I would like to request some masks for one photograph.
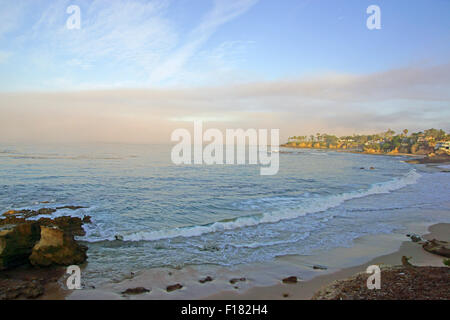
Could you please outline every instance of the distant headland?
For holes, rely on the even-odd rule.
[[[344,136],[338,137],[334,135],[317,133],[316,135],[304,136],[295,136],[289,137],[287,143],[281,145],[282,147],[295,148],[320,149],[327,149],[360,153],[373,154],[402,155],[408,155],[427,156],[423,159],[419,160],[415,160],[415,162],[443,162],[450,161],[450,135],[440,128],[440,130],[432,128],[421,132],[408,134],[409,132],[406,128],[399,134],[390,129],[385,132],[369,135],[360,135]]]

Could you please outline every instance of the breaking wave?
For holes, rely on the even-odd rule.
[[[366,190],[362,190],[335,195],[309,199],[304,200],[299,208],[273,211],[251,216],[241,217],[224,221],[219,221],[212,224],[169,229],[154,231],[141,231],[122,235],[124,241],[154,241],[179,237],[196,237],[208,233],[221,232],[241,228],[254,226],[267,223],[276,223],[283,220],[293,219],[313,213],[322,212],[340,205],[346,201],[353,199],[360,198],[372,195],[389,193],[402,188],[408,185],[415,184],[421,176],[414,168],[402,177],[391,180],[386,182],[374,184]],[[87,238],[86,241],[95,242],[100,241]],[[106,240],[113,240],[115,237],[110,238]]]

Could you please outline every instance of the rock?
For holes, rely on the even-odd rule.
[[[374,167],[370,167],[370,170],[375,170],[375,168]]]
[[[26,223],[22,223],[18,225],[4,226],[0,231],[0,270],[2,270],[24,264],[28,263],[28,258],[36,241],[38,241],[40,237],[39,225],[35,222],[28,222]]]
[[[408,267],[413,267],[413,265],[408,261],[413,257],[410,257],[402,256],[401,261],[403,266]]]
[[[229,281],[231,283],[229,284],[234,284],[238,282],[245,282],[246,280],[247,279],[243,277],[241,278],[234,278]]]
[[[56,211],[56,209],[48,208],[40,208],[42,209],[34,210],[27,209],[17,210],[10,210],[4,213],[3,212],[3,216],[15,216],[24,218],[28,218],[40,215],[47,215],[51,214]]]
[[[37,212],[32,210],[24,209],[22,210],[10,210],[4,213],[3,212],[3,216],[14,216],[29,217],[35,215],[37,215]]]
[[[34,299],[40,296],[44,293],[44,287],[37,281],[32,281],[31,284],[28,285],[23,292],[24,297],[28,299]]]
[[[86,208],[87,207],[79,206],[74,206],[68,205],[70,206],[64,206],[55,208],[58,210],[63,209],[77,210],[82,208]]]
[[[417,159],[411,160],[405,162],[418,164],[435,163],[446,163],[450,161],[450,155],[448,154],[434,154],[436,155],[432,156],[429,155],[421,159]]]
[[[34,299],[40,296],[44,293],[44,286],[38,281],[27,281],[15,279],[6,279],[1,281],[2,286],[0,288],[0,300],[10,300],[19,298]]]
[[[327,270],[327,268],[328,267],[319,265],[315,265],[314,264],[313,269],[318,270]]]
[[[450,294],[449,280],[450,274],[450,268],[444,267],[421,267],[385,266],[381,268],[381,290],[371,290],[367,288],[367,280],[369,276],[366,272],[359,273],[349,278],[335,281],[325,287],[323,287],[313,295],[312,300],[415,300],[450,300]]]
[[[18,216],[25,218],[28,218],[40,215],[49,215],[61,209],[67,209],[76,210],[81,208],[85,208],[86,207],[78,206],[61,206],[63,207],[49,208],[41,208],[37,210],[26,209],[18,210],[10,210],[6,212],[3,213],[3,216],[9,216],[13,215]],[[47,202],[41,202],[44,203],[49,203]]]
[[[123,236],[119,234],[118,234],[114,236],[115,238],[115,240],[122,241],[124,240]]]
[[[445,241],[441,241],[434,239],[430,241],[428,241],[421,247],[427,251],[431,253],[450,258],[450,243]]]
[[[220,251],[220,248],[216,245],[212,243],[207,243],[209,244],[205,244],[202,248],[199,249],[202,251]]]
[[[408,234],[407,237],[408,237],[414,242],[418,242],[422,241],[422,239],[419,235],[413,234]]]
[[[282,281],[283,283],[288,284],[294,284],[298,282],[298,278],[295,276],[289,276],[291,277],[284,278]]]
[[[82,224],[90,222],[90,217],[86,216],[82,219],[75,217],[64,216],[55,218],[41,218],[36,221],[27,220],[27,217],[43,214],[50,214],[57,209],[43,208],[36,211],[26,209],[18,211],[10,210],[4,214],[5,218],[0,219],[0,270],[14,267],[32,262],[33,265],[46,266],[53,264],[64,265],[80,263],[86,260],[86,247],[80,245],[74,240],[74,236],[82,236],[86,234],[82,226]]]
[[[42,208],[36,211],[36,215],[48,215],[53,213],[57,210],[56,209],[48,208]]]
[[[5,216],[12,215],[16,215],[17,213],[17,211],[15,210],[10,210],[5,212],[1,215]]]
[[[213,281],[213,278],[209,276],[205,277],[207,278],[201,279],[199,281],[200,283],[204,283]]]
[[[151,291],[143,287],[138,287],[134,288],[130,288],[120,293],[125,294],[140,294],[149,292]]]
[[[75,265],[83,263],[87,259],[86,250],[87,252],[87,247],[81,245],[74,241],[73,235],[64,232],[63,230],[56,226],[45,226],[41,225],[41,236],[39,241],[33,248],[29,259],[32,264],[36,266],[49,266],[54,264],[59,265]]]
[[[364,167],[360,167],[361,171],[362,170],[366,169]]]
[[[40,218],[38,221],[39,224],[45,226],[56,226],[61,229],[65,232],[73,236],[85,236],[85,231],[82,226],[84,222],[83,220],[77,217],[62,216],[53,219],[47,218]]]
[[[0,219],[0,226],[8,226],[22,224],[22,223],[26,223],[28,221],[24,218],[18,217],[14,215],[9,215],[11,216],[7,216],[3,219]]]
[[[180,284],[173,284],[175,285],[171,285],[167,286],[166,290],[168,291],[166,292],[170,292],[181,289],[184,287]]]

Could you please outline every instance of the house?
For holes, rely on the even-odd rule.
[[[450,153],[450,141],[438,141],[435,146],[435,150],[440,150],[444,151],[448,153]]]

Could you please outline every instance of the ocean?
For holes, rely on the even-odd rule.
[[[448,173],[421,165],[407,164],[404,157],[381,156],[303,149],[280,149],[280,170],[275,176],[260,176],[260,165],[173,165],[170,159],[171,145],[98,144],[86,146],[0,146],[0,212],[15,209],[53,207],[73,205],[86,207],[78,210],[59,210],[52,215],[92,216],[92,224],[85,225],[86,235],[77,239],[88,245],[88,263],[83,272],[84,281],[94,284],[111,280],[133,271],[166,266],[178,268],[188,265],[200,265],[207,264],[227,266],[270,261],[279,255],[309,255],[313,250],[340,247],[351,247],[354,240],[364,235],[408,232],[407,224],[414,223],[450,222],[450,179]]]

